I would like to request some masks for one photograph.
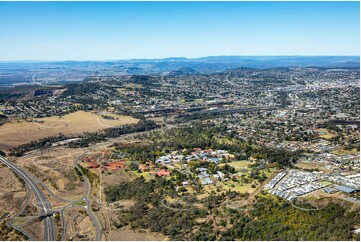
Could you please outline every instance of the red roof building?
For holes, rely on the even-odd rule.
[[[119,160],[121,161],[107,163],[104,168],[108,170],[115,170],[123,168],[126,166],[126,161],[124,160]]]
[[[149,174],[153,175],[164,176],[169,176],[170,174],[170,172],[164,169],[163,169],[159,171],[158,172],[154,171],[149,172]]]

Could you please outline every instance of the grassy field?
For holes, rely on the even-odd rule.
[[[319,135],[320,138],[329,139],[330,139],[337,136],[336,134],[332,133],[327,129],[323,128],[319,128],[321,129],[316,129],[317,132],[321,132],[324,134]]]
[[[325,181],[321,181],[320,184],[324,185],[328,186],[326,185],[331,185],[332,183],[328,181],[324,180]]]
[[[251,193],[256,190],[256,188],[252,188],[251,185],[252,184],[242,184],[238,182],[230,181],[224,182],[226,181],[221,181],[223,182],[219,182],[215,185],[207,185],[203,187],[204,192],[208,194],[210,194],[213,190],[216,194],[220,194],[230,189],[232,191],[236,191],[242,193],[247,193],[245,192]],[[218,190],[217,192],[217,188],[219,188]]]
[[[86,206],[87,205],[86,201],[82,201],[84,200],[75,202],[75,205],[78,206]]]
[[[297,163],[296,166],[301,168],[308,169],[316,169],[325,170],[324,167],[324,166],[325,165],[316,163],[304,162],[299,162],[301,163]]]
[[[235,161],[227,163],[229,165],[235,168],[237,172],[238,171],[241,170],[243,168],[247,168],[249,164],[251,164],[250,162],[246,160],[241,160],[243,161]],[[218,166],[222,167],[226,164],[224,163],[225,164],[221,164]]]
[[[331,153],[337,155],[350,155],[357,154],[360,152],[355,148],[354,148],[351,150],[340,149],[332,151]]]
[[[20,121],[12,121],[0,126],[0,145],[5,145],[16,146],[47,137],[54,136],[62,132],[64,135],[79,134],[86,132],[94,132],[103,129],[120,125],[136,123],[138,120],[129,116],[113,115],[115,114],[110,115],[119,119],[117,120],[111,120],[105,119],[98,115],[90,112],[79,111],[64,116],[60,118],[58,116],[36,119],[36,122],[30,122],[22,120]]]
[[[150,175],[149,172],[142,172],[140,173],[136,171],[131,171],[138,177],[142,176],[144,177],[146,181],[148,181],[155,178],[155,176]]]

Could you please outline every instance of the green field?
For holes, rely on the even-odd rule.
[[[325,181],[321,181],[320,184],[322,185],[326,185],[327,186],[333,184],[331,182],[324,180]]]
[[[82,201],[84,200],[75,202],[75,205],[78,206],[86,206],[87,205],[86,201]]]

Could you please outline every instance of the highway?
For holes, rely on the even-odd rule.
[[[21,177],[34,193],[39,207],[41,208],[41,214],[45,214],[53,212],[52,211],[50,205],[50,204],[47,200],[44,194],[38,186],[31,176],[30,176],[25,172],[14,164],[6,159],[4,157],[0,156],[0,161],[10,168],[11,170]],[[54,223],[53,220],[52,216],[49,216],[43,219],[44,225],[44,240],[47,241],[54,241],[56,240]]]

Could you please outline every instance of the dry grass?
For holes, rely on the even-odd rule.
[[[122,182],[125,182],[132,179],[134,176],[131,174],[129,174],[133,172],[125,172],[124,169],[120,169],[120,170],[111,171],[103,173],[102,176],[102,183],[104,187],[110,187],[118,184]]]
[[[67,232],[67,236],[65,236],[65,240],[94,240],[95,238],[95,228],[92,221],[88,215],[88,214],[83,208],[77,207],[75,208],[71,208],[66,211],[66,219],[68,222]]]
[[[20,181],[9,168],[1,168],[0,171],[0,217],[7,212],[9,212],[10,216],[17,212],[21,206],[26,197],[25,188]]]
[[[224,192],[229,190],[238,192],[243,193],[247,193],[245,192],[251,193],[255,191],[257,189],[251,187],[251,184],[242,184],[238,182],[230,181],[221,181],[223,182],[219,182],[215,185],[205,185],[203,188],[203,189],[206,194],[210,194],[213,190],[216,194],[220,194]],[[217,192],[217,188],[219,188],[218,190]]]
[[[168,239],[159,233],[157,233],[146,231],[132,231],[131,229],[123,228],[122,229],[114,230],[111,233],[111,240],[114,241],[163,241]]]
[[[360,152],[355,148],[354,148],[350,150],[340,149],[332,151],[331,153],[337,155],[352,155],[357,154]]]
[[[306,162],[299,162],[301,163],[297,163],[296,166],[304,169],[318,169],[324,171],[329,172],[330,170],[325,169],[323,164],[314,163]]]
[[[25,217],[18,217],[11,223],[16,226],[20,226],[31,220],[35,220],[33,219],[38,217],[35,216],[29,216]]]
[[[111,120],[105,119],[94,113],[80,111],[60,117],[56,116],[36,119],[37,122],[30,122],[22,120],[20,121],[12,121],[0,126],[0,145],[5,145],[16,146],[47,137],[59,135],[57,134],[62,133],[65,135],[78,134],[86,132],[94,132],[103,129],[120,125],[131,124],[138,122],[138,119],[128,116],[124,116],[112,114],[107,116],[117,117],[119,120]]]
[[[330,139],[337,136],[336,134],[332,133],[327,129],[323,128],[319,128],[321,129],[316,129],[317,132],[320,132],[325,133],[318,136],[321,138],[328,139]]]
[[[39,241],[43,240],[44,236],[44,228],[43,223],[42,221],[34,220],[32,222],[27,225],[23,227],[22,228],[31,235],[34,239]]]
[[[73,162],[76,157],[83,153],[83,149],[67,149],[62,147],[60,148],[55,148],[44,150],[41,155],[37,154],[32,154],[18,158],[17,163],[18,164],[26,169],[33,175],[41,180],[58,196],[70,199],[73,198],[78,199],[84,194],[84,183],[80,181],[73,167]]]
[[[237,171],[241,170],[243,168],[247,168],[250,163],[251,165],[251,162],[246,160],[241,160],[243,161],[235,161],[227,163],[229,165],[235,168],[236,170]],[[226,164],[221,164],[218,166],[222,167]]]

